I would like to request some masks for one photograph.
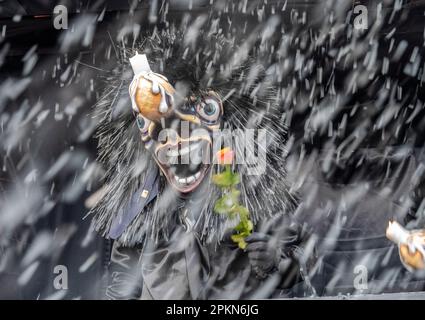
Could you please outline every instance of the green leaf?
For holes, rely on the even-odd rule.
[[[240,181],[239,175],[237,173],[233,173],[230,169],[226,169],[226,170],[220,173],[212,175],[212,179],[213,183],[222,188],[231,187],[238,184]]]
[[[233,207],[232,210],[233,213],[237,213],[240,217],[242,219],[248,219],[249,215],[249,212],[247,208],[238,204]]]
[[[230,165],[226,165],[224,172],[212,175],[212,180],[214,184],[223,189],[223,196],[217,200],[214,206],[214,211],[219,214],[226,214],[230,219],[239,218],[239,222],[234,229],[237,233],[231,236],[232,241],[238,244],[238,248],[245,249],[247,245],[245,238],[251,234],[253,229],[253,224],[249,217],[249,209],[239,204],[240,191],[234,187],[241,182],[239,174],[232,172]]]
[[[242,222],[239,222],[238,225],[236,225],[234,229],[240,233],[244,231],[244,226]]]
[[[244,239],[246,237],[240,234],[235,234],[237,235],[232,235],[231,238],[234,242],[238,244],[239,248],[244,249],[246,248],[247,244]]]
[[[214,211],[219,214],[232,214],[231,211],[231,207],[227,206],[225,199],[223,197],[219,199],[218,199],[215,204],[214,207]]]
[[[253,224],[251,220],[248,220],[248,224],[247,231],[248,229],[250,234],[251,233],[253,229]]]
[[[247,236],[251,234],[251,232],[253,229],[253,225],[251,221],[249,220],[241,220],[238,225],[235,226],[235,231],[239,232],[238,233],[238,235],[243,235]]]

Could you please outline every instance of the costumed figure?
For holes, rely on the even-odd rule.
[[[286,178],[284,162],[286,133],[277,91],[254,52],[239,61],[232,59],[236,44],[221,34],[200,30],[197,40],[188,41],[183,32],[156,31],[155,35],[147,38],[135,51],[123,52],[122,63],[111,77],[108,92],[96,107],[96,116],[101,117],[97,135],[99,140],[99,162],[105,167],[105,185],[103,195],[92,211],[94,228],[112,243],[106,297],[113,299],[161,299],[270,298],[312,294],[308,281],[308,273],[314,259],[314,245],[308,240],[306,227],[295,219],[296,198],[291,192]],[[231,151],[236,160],[227,162],[225,166],[217,160],[216,153],[224,148]],[[222,132],[242,134],[243,138],[226,145],[228,135]],[[256,161],[236,161],[241,154]],[[244,134],[254,132],[252,138]],[[253,141],[251,149],[247,140]]]

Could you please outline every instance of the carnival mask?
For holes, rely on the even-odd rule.
[[[223,107],[220,97],[213,91],[207,91],[181,98],[178,93],[164,76],[151,71],[145,55],[136,54],[130,61],[132,65],[135,75],[129,89],[133,110],[141,136],[146,148],[152,155],[170,185],[180,193],[188,193],[196,189],[207,175],[212,163],[213,133],[220,129],[223,112]]]

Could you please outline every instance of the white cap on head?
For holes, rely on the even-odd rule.
[[[386,233],[386,237],[390,240],[397,244],[401,243],[406,244],[410,235],[410,233],[396,221],[389,221],[388,228],[387,226]]]
[[[149,63],[145,54],[140,54],[136,52],[136,54],[132,57],[129,59],[133,70],[134,74],[137,75],[143,72],[150,72],[151,70],[149,64]]]

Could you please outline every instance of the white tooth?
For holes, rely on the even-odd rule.
[[[200,177],[201,173],[199,172],[197,172],[194,176],[196,180]]]
[[[186,179],[185,178],[181,178],[177,181],[181,184],[186,184]]]
[[[193,143],[195,144],[191,144],[190,147],[191,152],[192,152],[198,149],[200,145],[200,143]]]
[[[189,184],[196,180],[195,176],[191,176],[186,178],[186,183]]]
[[[189,153],[190,149],[189,151],[189,147],[185,147],[181,149],[180,150],[180,155],[182,156]]]
[[[179,178],[176,174],[174,177],[174,179],[178,182],[179,182]]]
[[[190,143],[189,141],[188,145],[183,148],[181,148],[179,154],[182,156],[194,151],[198,149],[200,144],[201,143]]]
[[[178,149],[172,149],[167,151],[167,156],[170,157],[177,157],[179,154]]]

